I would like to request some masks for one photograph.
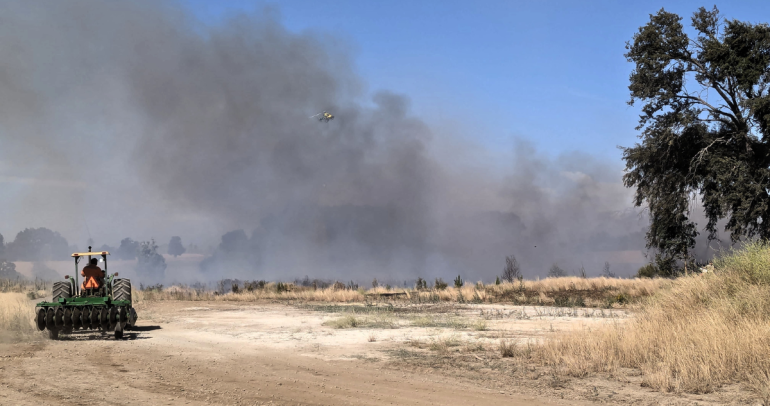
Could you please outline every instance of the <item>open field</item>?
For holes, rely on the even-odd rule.
[[[635,316],[625,309],[588,309],[481,304],[436,303],[432,304],[342,303],[306,302],[290,303],[209,301],[144,301],[138,305],[140,328],[121,341],[95,334],[75,334],[61,341],[49,341],[37,333],[0,345],[0,404],[33,405],[160,404],[178,405],[233,404],[315,405],[361,404],[464,405],[508,404],[527,405],[585,405],[598,403],[659,404],[718,404],[751,402],[751,394],[737,387],[726,387],[706,395],[666,394],[642,387],[640,374],[630,370],[616,372],[614,379],[598,375],[579,379],[563,375],[554,367],[542,365],[535,356],[537,345],[563,332],[628,324]],[[91,379],[50,378],[53,371],[72,371],[81,376],[94,376],[110,384],[94,386]],[[511,353],[504,355],[500,345],[510,347]]]
[[[710,272],[668,280],[636,280],[560,278],[485,286],[481,284],[435,290],[363,289],[330,288],[317,289],[280,283],[263,283],[222,292],[178,286],[135,291],[135,303],[140,315],[140,329],[119,342],[96,334],[76,334],[61,341],[47,341],[31,324],[34,302],[47,293],[35,282],[1,281],[0,303],[0,404],[61,404],[95,404],[107,398],[115,404],[150,401],[155,396],[169,404],[459,404],[491,404],[505,401],[520,404],[703,404],[768,404],[770,391],[770,340],[770,249],[765,244],[751,244],[716,261]],[[115,400],[110,387],[100,388],[84,398],[70,397],[64,385],[45,379],[51,370],[70,370],[108,376],[130,395]],[[105,350],[105,358],[93,355]]]
[[[137,292],[137,300],[177,300],[200,301],[249,302],[268,300],[281,301],[303,301],[349,303],[361,303],[386,300],[391,302],[416,304],[449,302],[460,303],[503,303],[519,305],[608,308],[626,307],[650,296],[660,290],[671,286],[672,281],[667,279],[631,279],[562,277],[539,280],[523,280],[519,282],[484,285],[480,283],[467,283],[462,288],[448,287],[444,289],[424,289],[420,290],[395,288],[347,289],[340,282],[339,287],[318,288],[298,286],[292,283],[267,283],[262,287],[257,287],[247,290],[244,283],[239,284],[238,293],[226,290],[222,294],[213,290],[195,289],[183,286],[174,286]]]

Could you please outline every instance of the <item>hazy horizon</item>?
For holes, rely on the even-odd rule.
[[[253,252],[246,269],[218,268],[222,275],[308,275],[321,278],[343,278],[350,276],[429,277],[465,273],[473,280],[499,275],[506,255],[516,254],[527,277],[544,276],[553,262],[571,272],[582,266],[595,275],[608,260],[619,275],[630,275],[643,263],[626,253],[644,250],[645,216],[631,205],[632,190],[622,187],[622,165],[581,151],[546,154],[525,137],[518,137],[510,151],[489,150],[461,125],[435,125],[412,113],[409,96],[387,91],[365,92],[366,80],[357,74],[349,47],[332,34],[291,33],[271,12],[236,14],[219,25],[204,25],[175,2],[76,1],[35,6],[18,0],[0,5],[0,54],[10,56],[0,59],[0,205],[0,232],[8,243],[24,228],[45,227],[61,233],[71,243],[83,248],[89,236],[99,245],[117,245],[124,237],[166,243],[171,236],[181,236],[185,245],[216,246],[227,231],[244,229]],[[326,109],[337,117],[328,124],[308,117]]]

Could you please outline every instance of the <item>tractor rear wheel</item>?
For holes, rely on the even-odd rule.
[[[131,301],[131,284],[129,279],[116,279],[113,284],[113,301]]]
[[[54,282],[52,289],[53,293],[53,301],[56,302],[60,298],[70,298],[72,295],[70,282]]]

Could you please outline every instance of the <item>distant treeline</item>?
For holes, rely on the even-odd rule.
[[[18,233],[13,241],[6,243],[4,238],[0,233],[0,278],[7,279],[15,279],[23,277],[17,272],[14,262],[23,261],[35,262],[33,269],[34,276],[46,279],[55,279],[59,277],[55,272],[44,265],[43,261],[62,260],[69,259],[71,253],[82,251],[78,246],[69,244],[67,240],[57,232],[42,228],[28,228]],[[123,238],[117,248],[105,244],[98,247],[94,246],[94,242],[89,239],[88,244],[96,252],[109,251],[113,259],[122,260],[136,260],[135,269],[138,275],[149,281],[156,280],[162,280],[166,267],[165,259],[158,251],[158,246],[154,240],[146,241],[136,241],[130,238]],[[188,250],[182,245],[181,237],[175,236],[170,239],[167,249],[169,255],[180,256]],[[192,244],[189,248],[198,249]]]
[[[46,228],[30,228],[19,232],[13,241],[5,243],[4,237],[0,234],[0,278],[9,279],[21,279],[22,277],[16,270],[15,261],[41,261],[59,257],[66,257],[72,252],[67,240],[58,233]],[[45,279],[53,279],[59,276],[54,271],[41,264],[36,264],[33,268],[34,273]]]

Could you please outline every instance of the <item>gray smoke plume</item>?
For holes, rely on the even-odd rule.
[[[604,261],[612,262],[617,273],[629,274],[642,263],[644,218],[630,208],[630,192],[621,186],[619,164],[608,165],[580,152],[552,158],[537,153],[526,141],[519,141],[506,171],[482,169],[486,156],[472,154],[410,113],[406,97],[383,91],[368,99],[345,43],[324,34],[288,32],[271,12],[237,16],[217,26],[201,25],[174,2],[75,0],[71,1],[5,1],[0,6],[0,180],[6,209],[0,217],[5,233],[32,226],[46,226],[83,241],[86,228],[98,240],[113,243],[128,235],[139,238],[181,236],[186,241],[217,241],[224,232],[243,228],[250,254],[243,267],[213,266],[214,275],[263,278],[309,275],[322,278],[381,278],[406,279],[462,274],[464,278],[488,280],[501,272],[506,255],[517,254],[526,277],[543,276],[553,262],[570,271],[584,265],[590,274],[598,274]],[[326,109],[337,116],[327,124],[309,117]]]

